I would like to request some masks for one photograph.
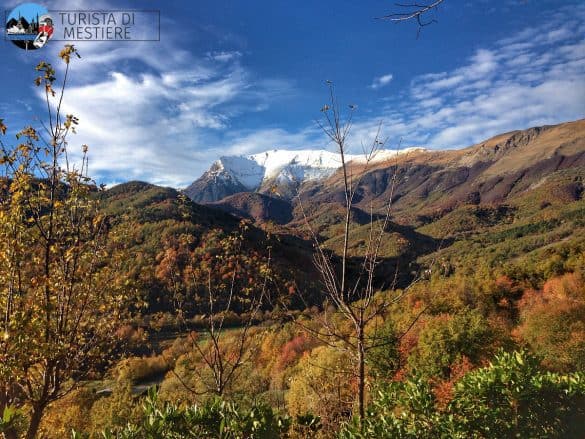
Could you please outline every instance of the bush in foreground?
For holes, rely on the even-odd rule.
[[[506,353],[502,351],[489,366],[468,373],[454,385],[450,401],[441,409],[431,385],[427,380],[417,377],[401,382],[392,383],[380,391],[369,409],[361,429],[357,420],[344,428],[340,435],[344,439],[365,438],[491,438],[514,437],[547,438],[555,437],[580,438],[585,434],[585,373],[560,374],[543,371],[536,359],[523,352]]]
[[[106,439],[132,439],[155,438],[175,439],[198,438],[261,438],[265,439],[278,438],[289,429],[291,423],[288,418],[278,416],[270,407],[263,405],[257,405],[247,410],[242,409],[235,403],[214,399],[200,406],[194,405],[182,408],[175,404],[159,402],[157,393],[153,388],[144,401],[142,418],[136,423],[129,423],[122,428],[104,430],[102,436]],[[72,438],[77,439],[87,437],[80,433],[74,432]]]

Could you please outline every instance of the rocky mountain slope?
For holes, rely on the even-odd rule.
[[[398,153],[383,150],[367,168],[362,157],[349,156],[352,175],[362,178],[355,199],[356,207],[365,212],[381,213],[393,192],[394,218],[406,224],[440,217],[461,205],[486,205],[505,203],[517,196],[534,189],[564,170],[574,170],[576,180],[562,183],[567,187],[563,190],[580,198],[585,176],[585,119],[552,126],[546,126],[504,133],[462,150],[428,150],[421,148],[411,148]],[[289,217],[292,225],[299,224],[304,216],[329,215],[344,198],[343,187],[338,155],[327,151],[273,151],[246,157],[223,157],[185,191],[194,201],[206,203],[214,202],[215,206],[238,216],[265,222],[269,219],[282,225]],[[248,195],[255,192],[264,193],[262,197]],[[392,189],[392,179],[396,172],[396,185]],[[299,194],[299,199],[290,196]]]
[[[208,171],[186,188],[185,192],[193,201],[203,203],[218,201],[228,196],[243,192],[256,192],[273,194],[281,198],[290,199],[295,195],[302,184],[313,181],[322,181],[337,171],[341,165],[341,160],[339,154],[322,150],[274,150],[247,156],[225,156],[214,162]],[[393,151],[381,151],[375,156],[375,161],[385,161],[397,153]],[[361,155],[347,155],[346,160],[360,162],[364,160]],[[406,153],[407,149],[399,152]]]
[[[219,201],[207,204],[207,206],[219,209],[229,213],[237,217],[250,219],[258,223],[263,223],[268,221],[272,221],[278,224],[288,224],[293,218],[292,205],[287,201],[280,198],[271,197],[264,194],[253,192],[242,192],[227,197]]]
[[[578,181],[571,183],[576,191],[582,190],[582,180],[585,176],[585,119],[558,125],[534,128],[503,134],[462,150],[434,151],[421,151],[400,157],[393,161],[375,163],[372,168],[363,173],[356,199],[357,206],[366,209],[380,210],[386,205],[392,192],[394,197],[394,211],[412,219],[414,215],[439,215],[463,204],[483,204],[504,203],[518,195],[531,190],[559,171],[571,169],[576,170]],[[338,201],[343,197],[341,173],[337,172],[318,186],[310,188],[303,197],[317,204]],[[396,184],[392,189],[392,179],[398,161]],[[359,170],[354,170],[354,174],[359,174]]]

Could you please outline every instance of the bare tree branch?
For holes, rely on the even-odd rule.
[[[414,20],[418,23],[417,38],[420,33],[420,30],[424,27],[437,22],[436,18],[425,21],[423,17],[428,13],[438,8],[444,0],[436,0],[431,3],[405,3],[407,4],[397,3],[396,6],[403,9],[403,12],[394,12],[378,18],[382,20],[387,20],[395,22],[401,22]]]

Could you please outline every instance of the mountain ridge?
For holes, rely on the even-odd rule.
[[[354,198],[355,206],[366,212],[381,213],[392,195],[394,215],[403,216],[404,221],[411,222],[417,217],[431,217],[448,212],[462,204],[476,205],[507,202],[510,198],[536,187],[552,174],[574,168],[578,180],[570,184],[576,187],[566,190],[579,192],[585,177],[585,119],[565,123],[512,131],[494,136],[484,141],[463,149],[437,150],[410,148],[397,155],[385,151],[367,166],[359,157],[349,156],[352,176],[361,180]],[[330,166],[316,178],[309,178],[292,184],[284,178],[279,179],[286,166],[269,168],[254,190],[250,190],[228,171],[225,176],[214,181],[207,172],[191,186],[191,191],[201,191],[197,194],[186,192],[194,201],[206,204],[214,203],[216,207],[240,217],[253,219],[261,223],[271,220],[282,225],[292,205],[293,218],[291,223],[297,223],[301,218],[298,204],[302,202],[309,215],[315,209],[325,212],[326,206],[344,202],[343,174],[339,168],[332,170]],[[287,213],[283,216],[276,212],[276,199]],[[262,193],[265,197],[252,199],[246,194]],[[396,172],[396,186],[392,189],[392,180]]]
[[[319,181],[325,179],[337,171],[341,166],[341,160],[339,154],[330,151],[309,149],[301,150],[283,150],[276,149],[250,155],[223,156],[216,160],[206,172],[183,191],[194,201],[206,203],[219,201],[223,198],[242,192],[256,192],[272,194],[289,199],[293,197],[302,184],[312,181]],[[422,148],[410,148],[398,151],[382,150],[377,152],[372,161],[384,161],[398,154],[403,154]],[[346,161],[365,162],[365,156],[348,154],[345,157]]]

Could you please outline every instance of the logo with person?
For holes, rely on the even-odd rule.
[[[48,13],[47,9],[37,4],[31,3],[20,4],[7,15],[6,30],[6,38],[10,40],[17,46],[25,50],[35,50],[44,47],[54,33],[53,19]]]

